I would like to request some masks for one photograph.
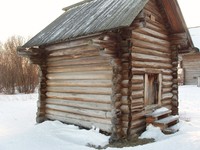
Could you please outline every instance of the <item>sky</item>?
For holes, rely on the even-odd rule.
[[[25,38],[34,36],[35,35],[54,20],[62,14],[62,8],[63,8],[78,2],[82,0],[0,0],[0,42],[5,42],[7,38],[12,36],[15,35],[19,35],[25,37]],[[178,0],[180,6],[185,19],[186,23],[188,27],[200,26],[200,11],[199,7],[200,5],[200,0]]]

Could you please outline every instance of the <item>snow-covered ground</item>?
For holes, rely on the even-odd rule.
[[[56,121],[47,121],[41,124],[35,124],[37,94],[30,94],[28,95],[18,95],[10,96],[0,95],[0,150],[88,150],[95,149],[87,146],[90,145],[102,146],[107,145],[109,137],[99,133],[98,129],[84,130],[72,125],[65,125],[60,122]],[[179,132],[172,135],[164,135],[159,129],[152,126],[148,126],[147,131],[142,134],[140,138],[154,138],[156,142],[140,146],[119,148],[125,150],[176,150],[200,150],[200,89],[195,86],[180,86],[179,89],[180,115]],[[114,150],[118,148],[107,148],[107,150]]]

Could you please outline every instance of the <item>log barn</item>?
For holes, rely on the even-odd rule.
[[[94,126],[100,128],[101,130],[111,134],[111,141],[134,136],[145,130],[146,124],[145,116],[160,107],[166,107],[172,115],[178,114],[178,86],[177,75],[178,53],[187,52],[193,49],[193,44],[180,9],[177,0],[86,0],[63,9],[64,13],[35,36],[24,45],[18,48],[18,53],[24,57],[28,57],[33,64],[39,65],[40,69],[40,82],[38,106],[37,119],[38,123],[48,120],[58,120],[69,124],[73,124],[87,128]]]
[[[198,85],[200,86],[200,83],[198,84],[198,80],[200,81],[200,53],[198,52],[196,53],[194,53],[182,55],[182,60],[181,67],[183,71],[183,75],[184,79],[183,80],[183,84],[188,85]]]

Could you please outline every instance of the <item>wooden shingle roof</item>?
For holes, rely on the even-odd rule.
[[[74,5],[73,7],[66,8],[64,13],[35,36],[22,47],[27,47],[37,46],[56,43],[68,40],[69,39],[94,33],[105,31],[122,27],[130,26],[133,21],[138,14],[143,8],[148,1],[149,0],[91,0],[83,2],[78,5]]]

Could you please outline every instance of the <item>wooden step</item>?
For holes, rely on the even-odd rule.
[[[169,117],[172,111],[170,110],[165,110],[167,111],[157,112],[159,113],[155,112],[144,115],[146,116],[146,123],[150,124],[151,123],[152,123],[157,120],[168,117],[168,115]]]
[[[178,125],[174,125],[165,129],[163,129],[163,133],[166,134],[172,134],[179,131],[178,127],[176,126]]]
[[[163,132],[164,129],[168,129],[167,128],[172,126],[178,123],[178,121],[179,117],[177,116],[168,116],[170,117],[166,117],[166,118],[155,121],[152,123],[154,126],[160,127],[160,128]]]

